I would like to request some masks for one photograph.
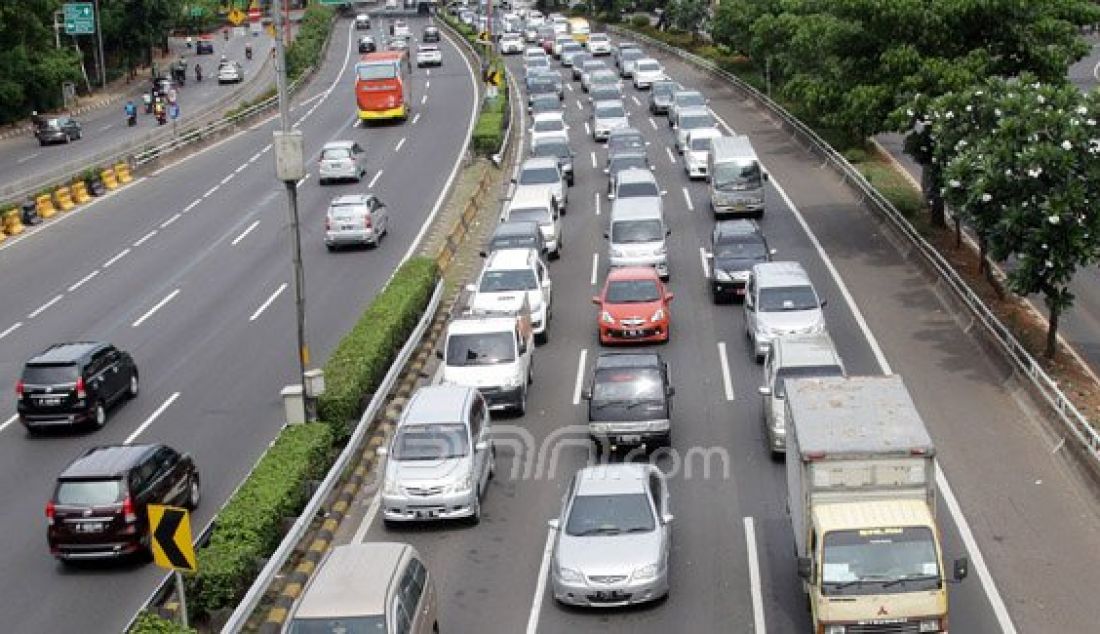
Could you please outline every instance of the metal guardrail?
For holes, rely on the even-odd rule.
[[[419,345],[424,334],[430,325],[441,302],[445,286],[442,278],[437,284],[424,314],[395,359],[369,402],[347,444],[293,525],[258,575],[222,629],[223,634],[240,632],[275,577],[306,532],[325,501],[341,478],[352,459],[361,451],[363,442],[371,428],[371,423],[381,410],[402,371]]]
[[[1056,382],[933,246],[927,242],[906,218],[851,164],[812,129],[792,115],[772,99],[744,81],[710,61],[642,34],[608,25],[607,31],[637,40],[681,58],[724,79],[746,93],[812,146],[814,150],[870,202],[875,209],[915,246],[917,250],[981,324],[1019,372],[1025,376],[1091,457],[1095,466],[1100,466],[1100,434],[1061,390]]]

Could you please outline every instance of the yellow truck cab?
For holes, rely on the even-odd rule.
[[[569,33],[573,39],[582,45],[586,43],[591,32],[589,22],[584,17],[573,17],[569,19]]]

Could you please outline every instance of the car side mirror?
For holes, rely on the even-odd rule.
[[[667,195],[667,190],[662,190],[659,192],[660,196],[662,196],[663,197]]]
[[[591,299],[592,303],[596,305],[600,305],[601,303],[599,296],[593,296]]]
[[[604,231],[603,236],[605,239],[609,239],[609,233]]]
[[[709,260],[713,260],[715,255],[711,252],[705,252],[704,257]]]
[[[550,529],[556,531],[560,529],[560,520],[555,518],[555,519],[548,520],[547,524]]]
[[[443,351],[441,350],[436,350],[435,353],[436,357],[441,360],[444,358]]]
[[[674,515],[670,514],[671,513],[666,513],[662,515],[662,523],[667,524],[671,524],[674,519]]]
[[[480,250],[482,251],[479,251],[479,256],[482,258],[486,258],[488,257],[488,253],[484,250]]]
[[[960,582],[968,576],[969,566],[969,560],[965,557],[957,559],[953,561],[953,580],[956,582]]]
[[[604,168],[603,171],[604,174],[610,174],[610,169],[608,168]]]
[[[478,287],[474,284],[468,284],[465,286],[465,290],[469,292],[476,292]]]
[[[380,446],[375,449],[376,452],[376,456],[380,457],[384,457],[388,455],[388,447]]]
[[[675,294],[673,293],[669,293],[665,295],[665,299],[667,302],[671,302],[675,299]]]
[[[766,172],[765,171],[762,175],[764,181],[768,181],[769,179],[769,174]]]
[[[811,580],[813,571],[813,563],[811,558],[807,557],[799,557],[797,560],[797,573],[800,578],[808,581]]]
[[[589,388],[585,388],[582,392],[582,398],[585,400],[591,400],[593,396],[592,390]]]
[[[486,441],[478,441],[475,445],[475,451],[486,451],[490,444]]]
[[[763,396],[770,396],[772,393],[772,389],[768,386],[760,386],[758,389],[759,394]]]
[[[614,200],[615,198],[615,194],[613,193],[608,193],[607,197],[608,197],[609,200]]]
[[[820,302],[820,307],[822,307],[822,308],[826,306],[828,302],[829,301],[825,299],[821,299]]]

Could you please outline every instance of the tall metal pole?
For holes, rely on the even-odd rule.
[[[299,373],[302,389],[303,420],[308,422],[310,418],[306,395],[307,381],[305,374],[309,361],[309,352],[305,335],[305,315],[304,274],[301,255],[301,239],[297,197],[297,180],[285,180],[292,232],[292,253],[295,287]],[[289,96],[287,90],[287,83],[283,24],[280,0],[272,0],[272,9],[275,31],[275,67],[281,129],[284,133],[290,132],[291,128],[289,120]]]
[[[106,84],[105,59],[103,43],[101,14],[99,4],[99,0],[95,0],[95,18],[99,63],[99,71],[101,87],[105,88]]]

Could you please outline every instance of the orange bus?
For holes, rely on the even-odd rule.
[[[363,121],[398,118],[403,121],[407,119],[409,111],[409,66],[407,51],[382,51],[363,55],[356,65],[356,84],[355,88],[358,116]]]

